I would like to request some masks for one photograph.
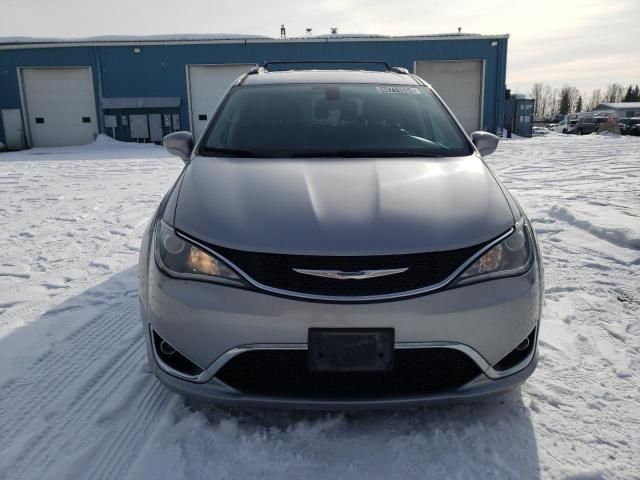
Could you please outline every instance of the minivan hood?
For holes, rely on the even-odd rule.
[[[499,236],[513,225],[514,218],[500,186],[479,157],[473,155],[468,157],[406,159],[254,159],[197,157],[188,165],[180,188],[175,215],[175,228],[201,241],[234,249],[279,253],[321,255],[370,255],[412,253],[455,249],[478,244]]]

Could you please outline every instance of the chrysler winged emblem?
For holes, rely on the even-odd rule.
[[[361,280],[392,275],[406,272],[408,268],[406,268],[371,270],[351,271],[327,270],[298,269],[296,268],[292,269],[297,273],[314,276],[334,279],[339,280]]]

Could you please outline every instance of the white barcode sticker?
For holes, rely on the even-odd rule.
[[[420,89],[416,87],[392,86],[378,86],[376,88],[378,93],[386,93],[407,94],[421,94]]]

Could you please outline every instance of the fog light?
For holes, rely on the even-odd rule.
[[[179,377],[184,377],[188,379],[193,379],[202,373],[203,369],[199,367],[179,352],[152,329],[153,344],[158,362],[160,367],[167,372]]]
[[[168,355],[173,355],[176,351],[173,347],[163,340],[160,345],[160,349],[163,354]]]
[[[501,372],[512,369],[513,368],[524,362],[531,353],[535,344],[535,339],[536,329],[534,329],[528,336],[509,353],[493,366],[494,370]]]

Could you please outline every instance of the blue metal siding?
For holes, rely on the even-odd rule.
[[[482,39],[370,40],[287,41],[222,43],[213,44],[139,45],[141,52],[136,54],[133,46],[61,47],[0,50],[0,108],[21,108],[17,72],[17,67],[40,66],[92,66],[95,92],[101,130],[100,97],[177,96],[181,98],[180,114],[182,126],[189,125],[186,66],[190,64],[261,63],[268,60],[384,60],[391,65],[404,67],[413,72],[415,60],[455,60],[476,59],[485,61],[483,127],[492,132],[503,125],[505,110],[505,88],[507,40],[487,37]],[[0,127],[0,142],[4,137],[4,131]],[[497,46],[491,46],[492,42],[497,42]]]

